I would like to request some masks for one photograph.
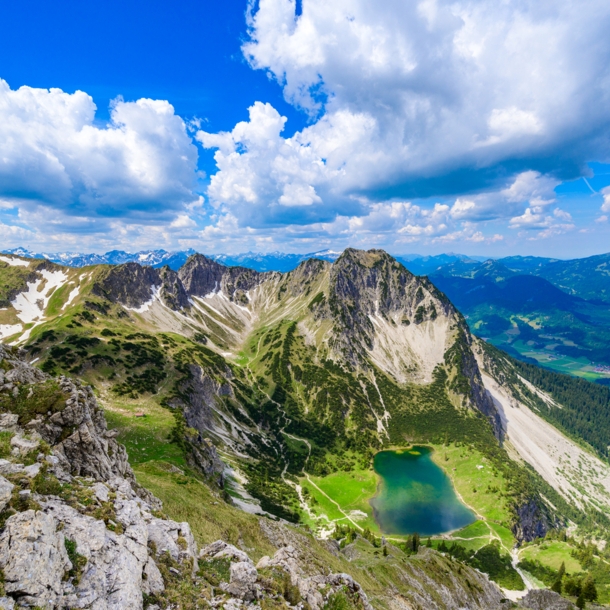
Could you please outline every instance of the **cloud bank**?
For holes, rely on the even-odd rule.
[[[251,106],[249,122],[238,123],[230,133],[213,134],[200,131],[197,137],[205,147],[216,148],[217,171],[207,192],[215,207],[229,209],[242,226],[310,225],[314,218],[327,223],[345,216],[356,219],[378,216],[381,202],[427,200],[434,209],[434,199],[450,206],[447,218],[440,222],[401,226],[400,230],[423,234],[459,228],[462,224],[506,218],[510,227],[546,236],[574,227],[563,210],[554,210],[556,185],[588,173],[587,162],[609,160],[610,40],[606,34],[610,21],[610,4],[594,0],[585,7],[567,1],[465,2],[432,0],[410,3],[397,0],[374,4],[363,0],[303,0],[301,14],[297,16],[295,0],[262,0],[251,4],[248,17],[250,39],[242,49],[252,68],[264,70],[282,86],[286,100],[310,114],[311,125],[290,137],[282,136],[286,119],[267,103]]]
[[[168,102],[144,99],[134,102],[114,101],[110,121],[106,126],[95,122],[96,107],[91,97],[81,91],[69,94],[57,89],[44,90],[27,87],[11,90],[6,81],[0,80],[0,194],[5,206],[18,205],[24,219],[41,214],[50,208],[55,212],[52,218],[72,227],[82,219],[95,221],[116,218],[149,222],[173,218],[175,212],[197,198],[193,193],[196,178],[197,150],[186,130],[185,124]]]
[[[157,100],[114,101],[107,125],[96,120],[93,99],[85,93],[23,87],[15,91],[0,79],[0,233],[12,241],[40,234],[41,226],[60,240],[93,234],[101,247],[112,233],[115,245],[189,247],[227,251],[245,248],[302,250],[330,245],[389,246],[404,250],[408,244],[529,242],[572,232],[578,227],[556,190],[565,182],[589,174],[588,162],[610,163],[610,5],[607,1],[531,0],[492,1],[436,0],[371,2],[363,0],[302,0],[298,15],[296,0],[251,0],[246,17],[247,37],[241,50],[252,69],[263,71],[281,87],[287,101],[304,112],[310,123],[293,134],[284,116],[263,99],[249,107],[249,117],[226,132],[208,132],[176,115],[170,102]],[[198,146],[214,151],[215,171],[204,185],[199,169]],[[599,230],[606,226],[610,199],[607,189],[593,195]]]

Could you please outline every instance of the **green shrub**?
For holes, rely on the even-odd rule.
[[[10,442],[15,433],[13,433],[8,431],[0,432],[0,458],[8,458],[11,454],[12,448]]]
[[[301,597],[300,592],[298,586],[292,584],[291,577],[285,573],[282,585],[282,593],[284,598],[290,605],[295,606],[301,601]]]
[[[324,610],[352,610],[353,607],[345,593],[339,591],[331,595],[328,600],[324,607]]]
[[[82,575],[83,569],[87,562],[86,558],[77,552],[77,546],[76,542],[66,537],[64,541],[65,546],[69,559],[72,564],[72,568],[64,575],[64,580],[73,579],[73,584],[78,584]]]
[[[218,559],[213,559],[205,561],[201,560],[199,562],[199,575],[202,577],[212,585],[217,586],[222,582],[229,582],[230,578],[230,560],[227,558],[222,558]]]

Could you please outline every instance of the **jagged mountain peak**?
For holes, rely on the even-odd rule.
[[[222,292],[231,299],[237,298],[243,301],[243,297],[247,298],[246,293],[268,277],[270,273],[262,273],[245,267],[237,266],[232,267],[222,265],[211,259],[201,254],[193,254],[179,270],[178,274],[187,293],[192,296],[204,297],[210,294]]]

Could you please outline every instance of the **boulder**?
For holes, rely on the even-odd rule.
[[[5,459],[0,459],[0,475],[10,475],[19,473],[24,471],[24,465],[11,462]]]
[[[18,427],[19,414],[11,413],[4,413],[0,415],[0,431],[16,431]]]
[[[253,562],[245,552],[221,540],[219,540],[201,549],[200,554],[200,558],[211,559],[229,558],[231,561],[244,562],[252,564]]]
[[[24,473],[28,478],[32,478],[36,477],[39,473],[42,467],[40,463],[36,463],[31,465],[24,468]]]
[[[157,556],[167,551],[175,561],[181,562],[192,560],[193,577],[198,569],[196,544],[189,525],[187,522],[179,523],[173,521],[150,517],[147,524],[148,540],[154,543],[156,548]]]
[[[246,601],[250,601],[258,597],[259,593],[259,589],[256,584],[258,577],[258,573],[251,561],[241,561],[230,564],[230,580],[229,584],[223,583],[220,587],[234,597]]]
[[[39,446],[40,442],[36,439],[27,439],[24,437],[17,434],[11,438],[11,446],[13,447],[13,451],[18,455],[25,455]]]
[[[534,590],[530,590],[525,597],[523,597],[520,603],[523,607],[532,610],[574,610],[575,606],[571,602],[560,595],[552,591],[543,589],[536,589]]]
[[[11,498],[14,487],[14,485],[4,478],[5,477],[0,476],[0,512],[4,510]]]

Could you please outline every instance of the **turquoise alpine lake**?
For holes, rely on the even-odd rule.
[[[428,447],[416,446],[404,450],[379,452],[374,459],[374,468],[381,480],[376,496],[370,500],[374,513],[375,519],[384,534],[403,535],[417,533],[424,536],[441,534],[464,527],[476,520],[475,514],[459,500],[448,476],[432,460],[432,449]]]

